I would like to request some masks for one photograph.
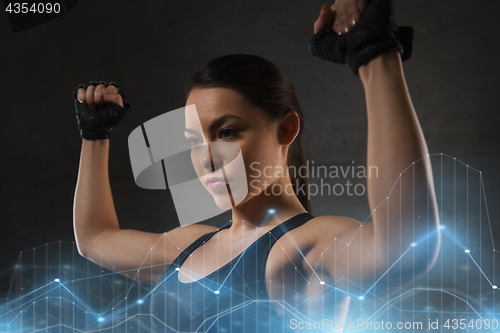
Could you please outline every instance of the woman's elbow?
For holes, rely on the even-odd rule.
[[[80,255],[81,256],[87,259],[88,259],[89,247],[88,245],[87,245],[83,242],[76,239],[76,246],[77,250]]]

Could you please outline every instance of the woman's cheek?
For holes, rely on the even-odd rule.
[[[276,164],[276,160],[277,153],[269,143],[271,139],[264,136],[266,135],[251,139],[252,144],[242,144],[240,147],[245,166],[249,188],[249,192],[255,194],[256,189],[264,190],[269,184],[273,182],[272,175],[275,173],[273,171]]]

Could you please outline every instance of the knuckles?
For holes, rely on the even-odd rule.
[[[96,81],[91,81],[87,84],[79,84],[75,90],[73,94],[74,98],[78,100],[79,102],[88,106],[94,110],[96,105],[100,107],[104,106],[106,103],[104,99],[104,94],[103,90],[106,89],[109,93],[114,94],[118,93],[122,95],[121,89],[116,82]]]

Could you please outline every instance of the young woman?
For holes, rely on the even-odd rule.
[[[364,223],[345,217],[333,216],[312,217],[308,195],[298,189],[307,187],[307,178],[294,174],[281,176],[263,172],[265,167],[296,168],[306,164],[301,139],[303,115],[292,84],[275,65],[260,57],[248,55],[228,55],[213,60],[192,76],[185,105],[195,105],[198,119],[190,119],[186,113],[186,137],[194,147],[205,146],[203,156],[193,154],[192,158],[200,180],[217,202],[218,190],[229,182],[209,148],[212,143],[226,142],[237,145],[241,152],[248,181],[254,181],[245,198],[232,206],[232,222],[220,228],[199,224],[180,227],[163,234],[120,229],[113,203],[107,170],[110,131],[127,112],[119,87],[113,84],[97,83],[78,87],[76,106],[83,141],[74,208],[74,229],[78,248],[81,255],[103,266],[138,280],[156,284],[150,303],[156,330],[170,332],[274,332],[311,328],[310,322],[344,322],[351,297],[368,297],[378,291],[376,283],[394,281],[398,286],[410,281],[427,270],[434,262],[439,244],[438,219],[429,158],[425,141],[405,83],[402,66],[403,49],[396,36],[394,1],[387,0],[360,1],[339,0],[332,6],[324,5],[314,27],[315,36],[311,42],[311,52],[322,59],[348,64],[363,83],[368,112],[368,165],[378,167],[378,175],[367,179],[369,205],[372,211],[372,220]],[[198,131],[190,127],[195,121],[202,125]],[[274,186],[285,190],[279,192],[268,190]]]

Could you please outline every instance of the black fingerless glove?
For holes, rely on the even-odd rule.
[[[122,90],[116,83],[112,82],[108,83],[103,81],[99,82],[91,81],[88,85],[80,84],[76,89],[73,94],[75,101],[76,116],[81,138],[88,140],[94,140],[109,139],[111,130],[124,118],[130,106],[130,105],[124,102],[124,107],[112,102],[106,104],[106,106],[100,109],[92,110],[85,104],[81,103],[77,98],[78,89],[82,88],[86,88],[90,85],[96,86],[99,84],[103,84],[107,86],[112,85],[118,89],[118,93],[124,98]]]
[[[395,22],[396,13],[395,0],[371,0],[367,6],[360,21],[353,26],[348,32],[339,36],[332,30],[322,30],[316,33],[311,40],[309,46],[311,53],[321,59],[330,61],[341,64],[348,64],[355,74],[358,75],[358,70],[360,66],[381,54],[390,51],[396,50],[400,52],[403,61],[409,59],[411,55],[413,36],[413,27],[398,27]]]

